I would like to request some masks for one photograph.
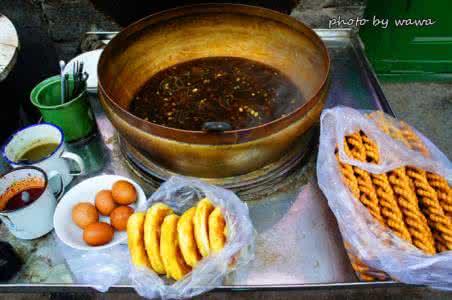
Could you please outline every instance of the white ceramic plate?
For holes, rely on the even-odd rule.
[[[87,82],[87,91],[93,93],[97,93],[98,78],[97,73],[97,67],[99,59],[103,49],[96,49],[98,50],[89,51],[75,57],[70,61],[69,61],[64,69],[64,73],[72,74],[73,67],[75,61],[84,62],[84,69],[89,75]]]
[[[125,180],[133,184],[137,192],[138,200],[131,206],[135,209],[140,204],[145,203],[146,197],[141,187],[136,183],[130,179],[116,175],[103,175],[90,178],[78,184],[69,190],[62,198],[57,205],[54,216],[54,226],[57,236],[67,245],[74,248],[84,250],[96,250],[108,248],[127,241],[127,233],[124,231],[115,231],[113,239],[110,243],[100,246],[90,246],[83,241],[83,230],[76,225],[72,220],[72,210],[73,206],[80,202],[88,202],[94,205],[95,201],[95,196],[100,190],[107,189],[111,189],[114,182],[121,180]],[[110,223],[109,218],[99,214],[99,218],[100,222]]]

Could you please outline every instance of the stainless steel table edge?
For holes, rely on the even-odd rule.
[[[347,289],[351,288],[355,289],[364,288],[399,288],[407,285],[393,281],[378,281],[374,282],[365,282],[337,283],[315,284],[291,285],[257,285],[235,286],[221,286],[209,292],[227,292],[234,291],[238,292],[269,291],[295,291],[335,289]],[[44,292],[49,293],[84,293],[94,290],[92,286],[84,284],[2,284],[0,287],[0,293],[40,293]],[[108,291],[108,293],[125,293],[136,292],[130,285],[113,285]],[[411,285],[411,287],[422,287],[415,285]]]

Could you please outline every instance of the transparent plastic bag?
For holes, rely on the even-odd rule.
[[[436,146],[420,133],[412,129],[425,145],[428,152],[428,156],[417,149],[413,149],[382,131],[375,121],[368,117],[369,112],[359,111],[346,107],[337,107],[324,110],[321,116],[321,123],[320,144],[317,162],[317,177],[319,186],[326,197],[329,205],[337,220],[344,242],[350,245],[349,250],[367,265],[378,270],[382,270],[393,278],[404,283],[428,285],[437,288],[452,290],[452,251],[443,252],[435,255],[427,255],[415,247],[401,239],[375,220],[358,199],[354,198],[348,188],[343,182],[335,154],[336,145],[338,145],[340,160],[345,163],[356,166],[370,173],[380,174],[402,166],[415,166],[430,172],[436,173],[442,176],[451,184],[452,178],[452,168],[451,163],[447,158]],[[344,136],[361,130],[378,145],[380,157],[380,164],[365,163],[349,158],[344,152]],[[408,125],[382,114],[383,118],[394,126],[401,128]]]
[[[148,200],[144,207],[138,207],[138,211],[144,211],[156,202],[162,202],[167,204],[179,215],[191,207],[195,206],[199,200],[205,197],[211,200],[216,207],[220,207],[228,227],[228,239],[223,250],[202,259],[192,271],[180,280],[175,282],[157,274],[149,269],[133,267],[129,276],[137,292],[148,299],[158,298],[169,299],[179,299],[192,297],[215,288],[222,284],[224,278],[228,273],[233,271],[240,272],[240,268],[250,262],[254,257],[254,242],[255,232],[249,214],[247,205],[243,202],[231,191],[191,178],[176,176],[166,181]]]
[[[128,279],[127,277],[131,268],[131,264],[127,245],[117,245],[108,249],[88,251],[75,249],[67,246],[54,234],[54,236],[58,243],[59,248],[63,254],[67,264],[73,275],[74,283],[87,284],[101,292],[105,292],[113,285],[121,283],[126,283]]]

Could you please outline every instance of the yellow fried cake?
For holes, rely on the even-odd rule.
[[[196,243],[194,235],[194,230],[193,219],[196,211],[196,207],[192,207],[183,214],[180,218],[177,225],[178,240],[182,255],[186,263],[191,267],[195,267],[198,262],[201,258]]]
[[[128,218],[127,227],[128,245],[133,264],[136,266],[150,267],[146,253],[144,243],[144,232],[143,227],[145,219],[145,212],[137,212],[133,214]]]
[[[210,249],[208,233],[208,218],[210,214],[215,208],[208,198],[204,198],[198,202],[193,220],[194,226],[194,232],[196,243],[200,253],[204,258],[210,254]]]
[[[165,204],[161,203],[156,203],[147,210],[144,226],[144,243],[149,261],[152,268],[156,273],[161,274],[165,274],[166,270],[161,258],[160,243],[161,225],[165,217],[173,213],[172,209]]]
[[[221,212],[220,208],[216,207],[210,214],[208,220],[208,230],[210,250],[215,253],[223,249],[226,239],[225,233],[226,225],[224,218]]]
[[[170,214],[164,218],[161,228],[160,245],[160,253],[167,275],[175,280],[179,280],[192,269],[188,266],[185,262],[182,256],[179,246],[177,235],[177,225],[180,217],[174,214]]]

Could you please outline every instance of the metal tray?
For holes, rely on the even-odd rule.
[[[316,184],[315,173],[316,150],[304,158],[303,164],[283,180],[275,185],[264,194],[256,194],[254,200],[248,201],[251,217],[258,233],[256,244],[256,256],[246,272],[229,276],[218,290],[293,289],[351,287],[355,286],[400,285],[393,282],[359,282],[352,269],[344,249],[335,219]],[[393,114],[383,94],[376,77],[365,56],[358,36],[352,30],[326,30],[320,29],[316,31],[326,44],[330,52],[332,64],[331,87],[326,106],[345,105],[361,109],[378,109]],[[0,292],[9,291],[72,291],[90,287],[74,283],[52,233],[35,241],[20,241],[11,236],[4,227],[0,225],[0,239],[10,241],[23,257],[27,257],[23,270],[9,283],[0,285]],[[127,175],[139,181],[149,196],[154,188],[138,178],[127,168],[118,146],[115,130],[106,117],[96,98],[92,97],[91,101],[96,117],[100,133],[87,140],[67,146],[70,151],[76,152],[84,158],[92,172],[87,176],[75,179],[73,185],[86,178],[102,173],[113,173]],[[113,287],[109,291],[122,291],[131,289],[127,281]],[[97,33],[89,33],[107,40],[115,33]]]

